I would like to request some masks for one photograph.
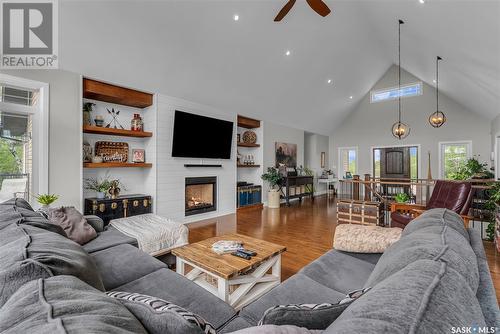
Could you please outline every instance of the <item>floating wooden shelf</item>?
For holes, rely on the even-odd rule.
[[[250,118],[238,115],[237,120],[237,125],[240,127],[251,129],[258,128],[260,127],[260,122],[261,121]]]
[[[106,135],[117,136],[134,137],[143,138],[152,137],[153,133],[151,132],[147,132],[127,130],[110,128],[101,127],[85,125],[83,127],[83,132],[86,133]]]
[[[237,167],[240,168],[259,168],[260,166],[261,165],[257,165],[253,164],[255,165],[238,164]]]
[[[256,148],[260,147],[260,144],[255,144],[239,142],[238,144],[237,142],[237,146],[240,147]]]
[[[83,166],[85,168],[150,168],[152,167],[152,163],[128,163],[114,162],[110,162],[108,163],[84,163]]]
[[[118,104],[142,109],[151,106],[153,103],[153,95],[151,94],[102,82],[85,78],[83,80],[83,97],[86,98],[100,101]]]

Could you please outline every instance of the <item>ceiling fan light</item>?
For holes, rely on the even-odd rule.
[[[429,122],[433,127],[438,128],[442,126],[446,121],[446,117],[443,112],[439,111],[436,111],[429,116]]]
[[[407,124],[400,122],[395,122],[392,127],[392,131],[391,131],[394,137],[400,140],[401,140],[407,137],[410,133],[410,128]]]

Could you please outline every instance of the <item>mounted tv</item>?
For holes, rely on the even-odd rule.
[[[173,134],[172,153],[172,157],[198,158],[227,159],[231,159],[231,150],[233,139],[233,122],[213,118],[175,110],[175,114]]]

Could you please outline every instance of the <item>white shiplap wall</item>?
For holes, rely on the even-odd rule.
[[[236,124],[236,116],[225,114],[210,107],[187,101],[158,94],[157,99],[157,121],[156,140],[157,154],[156,158],[157,187],[156,210],[157,214],[177,221],[186,223],[236,212],[236,197],[235,193],[236,185],[236,129],[232,130],[234,137],[230,160],[175,158],[171,156],[174,114],[175,110],[183,111],[231,121]],[[185,217],[184,208],[184,190],[186,177],[202,177],[205,176],[216,176],[218,185],[217,192],[217,210],[209,213]],[[222,164],[222,168],[187,168],[183,165],[191,163],[200,164]],[[209,142],[208,138],[206,142],[200,142],[201,146]]]

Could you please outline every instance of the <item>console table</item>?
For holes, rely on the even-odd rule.
[[[300,202],[303,197],[311,197],[312,200],[314,200],[314,176],[288,176],[282,178],[282,185],[280,190],[283,198],[286,200],[286,205],[290,207],[290,199],[298,198]],[[300,190],[297,189],[300,187]]]

